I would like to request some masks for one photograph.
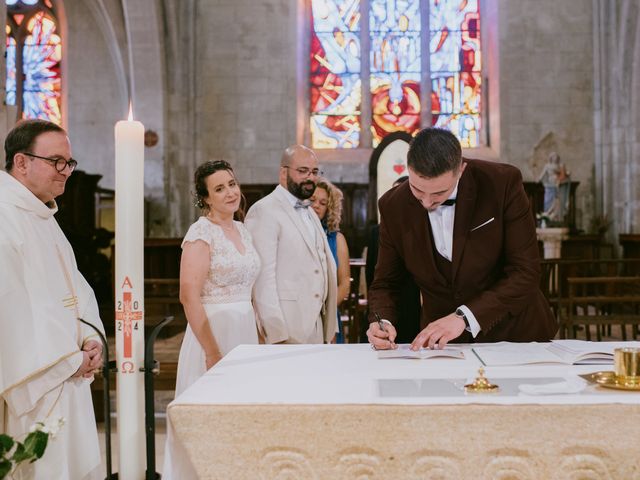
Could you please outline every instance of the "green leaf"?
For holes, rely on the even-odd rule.
[[[8,460],[0,460],[0,480],[5,478],[9,473],[10,472],[12,467],[12,463]]]
[[[24,443],[25,449],[29,452],[34,456],[33,461],[42,457],[46,448],[48,441],[49,434],[38,430],[37,431],[31,432],[26,438]]]
[[[10,451],[14,444],[14,440],[9,436],[5,434],[0,434],[0,456],[4,455],[4,453]]]
[[[33,453],[26,450],[24,445],[17,441],[17,447],[11,459],[15,464],[22,462],[26,460],[30,460],[33,455]]]

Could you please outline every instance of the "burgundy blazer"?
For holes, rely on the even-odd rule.
[[[511,165],[477,160],[463,159],[467,164],[458,185],[453,236],[453,255],[449,282],[436,266],[436,251],[432,240],[428,213],[411,192],[407,181],[388,192],[378,201],[381,217],[379,253],[373,282],[369,291],[370,322],[375,312],[395,324],[402,275],[407,271],[412,275],[421,292],[423,300],[422,315],[424,325],[454,312],[457,307],[465,305],[472,311],[481,327],[481,331],[474,340],[466,331],[456,341],[494,342],[501,341],[527,342],[532,341],[547,341],[555,337],[558,327],[548,303],[539,288],[540,261],[534,222],[519,170]]]

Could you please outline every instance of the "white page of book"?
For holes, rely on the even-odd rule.
[[[508,366],[530,364],[559,363],[565,363],[562,358],[550,351],[545,347],[549,344],[535,343],[522,343],[500,342],[495,344],[482,346],[473,348],[474,353],[488,366]]]
[[[378,359],[401,358],[426,359],[429,358],[447,358],[464,359],[465,357],[463,351],[458,348],[448,346],[443,349],[427,349],[423,348],[416,351],[410,350],[410,344],[399,344],[397,349],[389,350],[377,350]]]

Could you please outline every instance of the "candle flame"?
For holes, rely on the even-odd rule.
[[[133,121],[132,104],[130,100],[129,106],[128,121]]]

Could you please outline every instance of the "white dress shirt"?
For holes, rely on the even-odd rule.
[[[297,213],[300,217],[307,228],[309,233],[311,237],[315,242],[315,236],[316,232],[310,212],[311,206],[307,208],[295,208],[296,203],[303,200],[296,197],[290,192],[279,184],[276,188],[281,190],[284,194],[287,199],[295,209]]]
[[[428,212],[434,243],[438,253],[451,262],[453,257],[452,247],[455,212],[455,205],[442,205],[433,211]],[[464,313],[469,324],[466,330],[470,332],[475,339],[481,328],[474,315],[466,305],[458,306]],[[457,195],[458,185],[457,185],[448,199],[455,199]]]

